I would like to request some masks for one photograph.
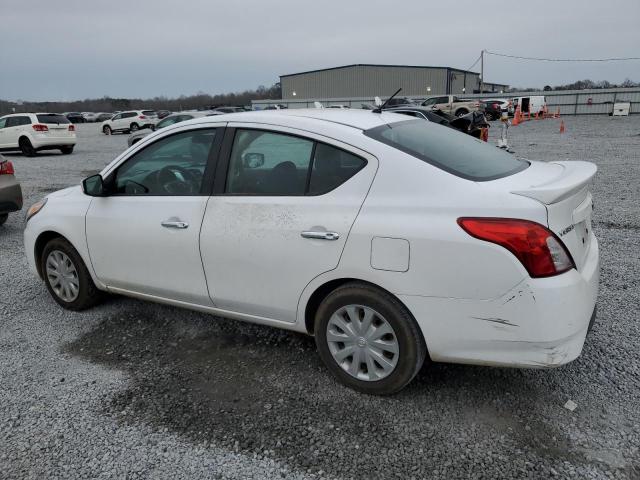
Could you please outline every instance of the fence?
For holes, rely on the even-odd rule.
[[[608,114],[612,112],[614,103],[621,102],[627,102],[631,103],[630,114],[640,113],[640,87],[626,88],[555,91],[519,92],[464,95],[464,98],[508,98],[545,95],[549,111],[555,113],[559,108],[561,115]],[[271,100],[253,100],[252,104],[254,109],[261,109],[277,104],[285,105],[289,108],[314,108],[314,102],[320,102],[326,107],[333,105],[343,105],[352,108],[362,108],[362,105],[371,105],[375,102],[373,97],[358,97],[356,98],[327,98],[305,99]],[[408,97],[417,102],[422,102],[427,97]],[[381,97],[383,100],[388,97]]]

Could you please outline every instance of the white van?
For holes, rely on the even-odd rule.
[[[514,111],[519,105],[522,112],[525,113],[529,112],[531,116],[543,111],[546,104],[546,100],[545,96],[526,96],[524,97],[516,97],[512,99]]]

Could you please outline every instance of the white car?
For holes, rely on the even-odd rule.
[[[14,151],[19,150],[26,156],[34,156],[38,151],[55,149],[60,151],[64,154],[72,154],[76,141],[76,128],[63,114],[49,113],[18,113],[4,116],[0,118],[0,151]]]
[[[126,132],[124,133],[134,132],[140,129],[147,128],[153,128],[158,120],[156,112],[152,110],[136,110],[134,111],[126,111],[117,113],[110,119],[103,122],[101,126],[101,129],[104,134],[109,135],[116,132]]]
[[[591,227],[592,201],[589,185],[597,167],[589,162],[528,162],[452,129],[402,115],[358,110],[311,109],[274,112],[248,112],[189,120],[156,131],[117,157],[101,172],[72,187],[51,194],[30,208],[24,238],[29,267],[42,278],[55,301],[68,310],[82,310],[97,303],[105,291],[315,335],[318,351],[329,370],[343,383],[367,393],[386,394],[398,391],[416,375],[427,355],[434,361],[525,367],[554,367],[578,358],[595,313],[599,279],[599,247]]]

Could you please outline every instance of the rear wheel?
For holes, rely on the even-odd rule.
[[[107,125],[106,124],[103,128],[103,133],[106,135],[111,135],[112,133],[112,132],[111,128]]]
[[[60,148],[61,152],[66,155],[72,153],[74,149],[74,146],[65,146]]]
[[[19,141],[19,147],[24,156],[31,157],[32,157],[36,155],[36,151],[33,147],[29,139],[25,137],[21,137]]]
[[[8,214],[4,213],[6,214],[0,214],[0,225],[2,225],[6,222],[8,218]]]
[[[66,309],[76,311],[83,310],[95,305],[102,299],[103,295],[101,291],[97,289],[80,255],[70,243],[61,237],[50,240],[45,246],[40,260],[41,269],[47,288],[56,302]]]
[[[130,128],[130,132],[134,132],[140,129],[138,124],[134,122],[135,123],[131,123]]]
[[[426,346],[422,333],[410,313],[395,297],[384,291],[367,284],[355,282],[340,287],[329,294],[321,304],[317,312],[315,322],[315,338],[320,356],[327,367],[343,384],[365,393],[383,395],[398,392],[411,381],[420,369],[426,356]]]

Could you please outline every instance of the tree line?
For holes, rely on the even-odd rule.
[[[566,84],[553,86],[549,85],[544,86],[543,91],[579,90],[592,89],[624,88],[640,87],[640,82],[635,82],[627,78],[622,82],[618,84],[604,80],[598,81],[594,81],[589,79],[579,80],[578,81]],[[539,91],[539,88],[535,87],[520,88],[512,87],[510,91]]]
[[[176,98],[156,97],[148,99],[128,98],[113,98],[106,96],[102,98],[71,101],[37,102],[24,101],[20,102],[15,102],[0,100],[0,114],[4,114],[16,112],[50,112],[54,113],[73,112],[109,112],[129,110],[147,109],[176,111],[209,108],[216,106],[242,106],[251,104],[251,100],[264,99],[281,99],[280,83],[276,83],[270,87],[260,86],[256,89],[239,92],[213,95],[202,92],[188,96],[182,95]]]

